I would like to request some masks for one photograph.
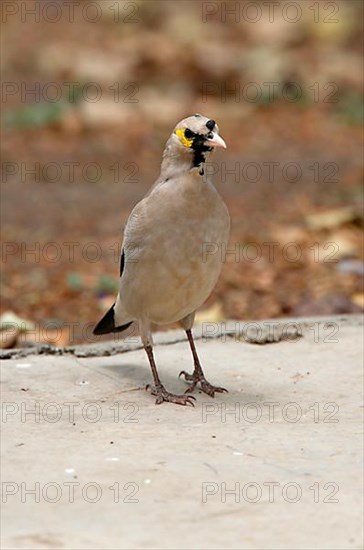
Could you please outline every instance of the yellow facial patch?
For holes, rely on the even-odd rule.
[[[190,138],[186,138],[185,135],[185,129],[177,129],[175,132],[175,133],[178,137],[180,141],[185,147],[190,148],[191,148],[193,141],[194,137]]]

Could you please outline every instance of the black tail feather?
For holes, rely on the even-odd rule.
[[[133,322],[133,321],[120,326],[115,326],[115,314],[114,310],[115,302],[103,317],[97,324],[92,333],[96,335],[101,335],[110,333],[121,332],[127,329]]]

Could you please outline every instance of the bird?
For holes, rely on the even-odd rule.
[[[167,142],[163,153],[160,175],[145,197],[134,207],[125,226],[121,250],[119,291],[115,302],[94,328],[93,333],[99,335],[124,331],[134,323],[138,323],[140,336],[149,361],[154,383],[146,386],[156,398],[155,404],[169,402],[180,405],[194,405],[195,397],[189,394],[197,387],[211,397],[228,390],[212,385],[205,377],[194,342],[192,331],[196,310],[205,302],[215,286],[223,265],[222,247],[227,245],[230,232],[230,216],[226,205],[205,172],[206,162],[216,147],[226,149],[226,144],[221,136],[216,122],[200,114],[195,114],[180,121],[175,127]],[[162,325],[179,322],[186,334],[192,354],[194,367],[192,374],[182,370],[179,375],[190,385],[183,394],[179,395],[168,392],[159,376],[153,352],[152,324]],[[216,253],[206,253],[207,245],[212,245]]]

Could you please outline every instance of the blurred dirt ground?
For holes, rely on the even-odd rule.
[[[41,15],[38,23],[20,12],[2,19],[2,64],[3,96],[1,206],[3,281],[1,293],[1,313],[12,312],[22,319],[50,329],[14,336],[12,329],[1,345],[26,345],[35,340],[65,345],[91,339],[89,327],[113,301],[118,283],[118,261],[123,226],[133,205],[141,198],[158,175],[163,146],[177,120],[197,111],[217,120],[228,149],[215,155],[209,169],[232,214],[232,236],[223,273],[199,320],[244,319],[357,312],[363,309],[362,188],[362,2],[351,1],[330,3],[339,7],[337,14],[309,9],[310,2],[295,2],[303,11],[297,23],[286,22],[285,1],[279,4],[272,23],[264,10],[259,21],[251,23],[244,12],[245,2],[226,4],[241,7],[240,16],[223,16],[221,3],[213,2],[215,14],[206,16],[206,2],[110,1],[97,2],[102,13],[98,22],[90,23],[83,11],[89,2],[74,3],[74,22],[70,22],[63,2],[59,2],[62,18],[53,24]],[[274,97],[269,96],[267,83],[277,83]],[[97,101],[89,100],[96,89],[102,93]],[[250,100],[254,91],[258,90],[258,99]],[[137,10],[129,22],[130,9]],[[299,89],[300,99],[292,100]]]

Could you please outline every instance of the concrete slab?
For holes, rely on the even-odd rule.
[[[218,332],[216,337],[202,338],[202,332],[197,346],[209,381],[228,387],[229,394],[218,395],[214,400],[198,392],[195,408],[164,404],[158,407],[143,387],[151,380],[144,350],[136,349],[112,356],[79,354],[16,356],[2,362],[2,548],[129,549],[362,549],[362,428],[363,330],[361,317],[339,317],[329,320],[301,321],[302,337],[264,345],[246,344],[242,331]],[[177,378],[178,371],[192,366],[188,343],[170,335],[171,340],[156,346],[156,358],[162,380],[169,390],[183,392],[186,384]]]

